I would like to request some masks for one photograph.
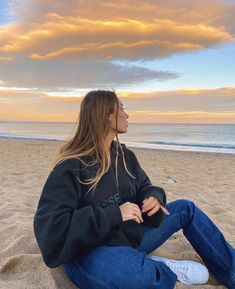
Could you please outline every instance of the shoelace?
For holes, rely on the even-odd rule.
[[[179,276],[181,280],[187,280],[188,278],[188,266],[171,263],[170,265],[170,269],[171,267],[173,272],[174,271],[176,274],[179,280]]]

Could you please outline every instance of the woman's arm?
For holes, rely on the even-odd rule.
[[[45,263],[50,267],[55,267],[70,261],[73,257],[82,252],[86,249],[97,244],[102,241],[112,228],[120,225],[123,221],[119,207],[115,205],[106,208],[89,206],[79,208],[81,197],[81,187],[79,182],[76,178],[72,171],[71,166],[62,164],[55,168],[50,174],[45,184],[42,192],[34,219],[34,232]]]
[[[131,161],[131,164],[134,169],[136,178],[137,190],[137,201],[140,208],[142,207],[143,201],[147,198],[151,196],[155,197],[160,203],[163,206],[167,205],[166,204],[166,195],[164,189],[160,187],[152,185],[152,184],[149,178],[145,172],[141,167],[135,155],[132,151],[128,149],[129,156],[130,156],[129,160]],[[146,225],[153,226],[159,226],[164,216],[164,214],[161,209],[158,212],[151,216],[151,217],[147,215],[147,212],[143,214],[143,218]]]
[[[138,169],[139,171],[138,176],[139,174],[138,181],[138,196],[139,196],[138,200],[141,205],[143,201],[143,200],[147,198],[148,197],[153,196],[158,199],[161,204],[161,205],[165,206],[166,204],[166,195],[164,189],[160,187],[152,185],[152,184],[149,178],[143,169],[142,169],[139,164]]]

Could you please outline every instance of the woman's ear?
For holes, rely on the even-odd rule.
[[[108,116],[108,118],[111,122],[114,118],[114,113],[110,113]]]
[[[116,118],[114,113],[110,113],[112,114],[109,114],[108,119],[108,123],[109,121],[110,128],[115,128],[116,126]]]
[[[111,113],[108,117],[108,121],[110,128],[112,126],[113,120],[112,115]]]

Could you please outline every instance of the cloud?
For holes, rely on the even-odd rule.
[[[235,123],[235,87],[227,88],[212,89],[202,90],[196,89],[145,93],[124,93],[121,91],[117,91],[117,94],[121,99],[130,117],[129,122],[186,122]],[[79,96],[70,97],[49,95],[45,93],[37,93],[33,91],[9,90],[0,90],[0,114],[2,119],[27,120],[56,121],[76,121],[79,111],[81,101],[83,97]]]
[[[126,108],[132,122],[184,123],[235,123],[235,88],[231,87],[231,88],[208,89],[194,89],[176,90],[160,92],[142,93],[129,93],[119,94]]]
[[[174,111],[182,112],[189,111],[198,111],[215,112],[219,111],[222,112],[231,111],[231,108],[235,108],[235,88],[220,88],[218,89],[205,89],[177,90],[161,92],[141,93],[135,93],[125,94],[120,96],[126,106],[127,106],[128,110],[135,111],[149,110],[151,108],[155,108],[155,112]],[[235,109],[233,110],[235,114]]]
[[[107,88],[130,86],[134,84],[142,84],[148,81],[165,81],[181,77],[176,71],[165,71],[151,70],[145,67],[144,61],[169,57],[175,54],[208,49],[233,40],[235,23],[235,4],[216,0],[183,1],[137,0],[128,1],[120,0],[115,1],[75,0],[68,1],[56,0],[43,1],[39,0],[9,0],[10,16],[15,21],[0,26],[0,80],[9,86],[22,87],[34,87],[39,89],[84,88],[100,87]],[[126,65],[134,61],[139,61],[139,66]],[[116,64],[120,60],[125,61],[124,65]]]
[[[227,19],[233,22],[234,8],[235,4],[234,1],[210,0],[201,0],[193,1],[183,0],[179,1],[165,0],[147,0],[143,1],[139,0],[118,0],[114,1],[78,0],[70,0],[69,3],[63,0],[49,0],[45,1],[37,0],[10,0],[10,11],[12,16],[18,20],[23,20],[29,22],[40,22],[44,17],[50,13],[54,13],[63,16],[81,16],[79,17],[101,20],[111,20],[130,19],[130,14],[133,19],[147,20],[150,19],[167,19],[182,23],[207,23],[212,24],[224,21]]]
[[[188,112],[184,112],[172,111],[164,113],[148,113],[140,111],[137,113],[133,112],[132,114],[131,112],[131,118],[132,122],[139,123],[176,123],[174,124],[181,123],[205,123],[220,124],[218,123],[224,124],[228,124],[235,123],[235,112],[226,111],[226,112],[211,112],[202,111]]]
[[[175,53],[203,49],[234,39],[229,30],[231,21],[234,25],[233,12],[234,4],[230,3],[226,4],[215,0],[199,1],[196,6],[193,1],[183,1],[179,4],[171,1],[147,1],[143,3],[139,1],[117,1],[113,2],[88,0],[84,1],[72,1],[68,2],[49,0],[45,2],[37,0],[27,0],[21,1],[11,0],[11,12],[19,21],[0,27],[0,51],[4,53],[23,54],[34,59],[53,58],[76,61],[87,59],[101,60],[120,59],[130,60],[159,58],[166,57]],[[92,11],[96,11],[95,15]]]
[[[103,20],[94,20],[78,17],[63,17],[52,13],[47,16],[44,23],[40,23],[37,25],[29,26],[25,32],[13,35],[6,28],[2,32],[0,38],[4,39],[4,43],[0,49],[4,53],[12,53],[16,55],[24,52],[26,56],[35,59],[56,59],[72,61],[77,61],[89,59],[96,60],[147,60],[167,57],[176,53],[187,51],[193,51],[208,48],[231,40],[232,36],[222,27],[215,27],[204,24],[192,24],[178,23],[174,21],[165,19],[151,19],[147,21],[142,21],[134,19],[129,19],[117,21]],[[7,33],[9,40],[5,35]]]
[[[3,62],[8,62],[13,61],[13,58],[11,57],[0,57],[0,63]]]
[[[38,121],[76,121],[78,113],[81,100],[80,96],[76,98],[66,98],[68,99],[57,97],[51,97],[44,93],[39,93],[32,91],[16,90],[8,90],[6,88],[0,90],[0,112],[1,120],[15,120]]]
[[[0,78],[5,84],[5,86],[9,86],[37,88],[45,89],[66,88],[88,88],[101,87],[111,89],[118,86],[124,86],[155,79],[156,80],[163,81],[179,77],[179,74],[171,72],[153,70],[139,66],[127,66],[101,61],[97,63],[90,61],[83,61],[78,64],[74,63],[63,63],[58,61],[50,62],[43,60],[35,64],[33,60],[26,61],[17,61],[10,63],[3,63],[0,68]]]

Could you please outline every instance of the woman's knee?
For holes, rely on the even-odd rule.
[[[174,213],[181,212],[184,210],[195,210],[196,206],[194,202],[190,200],[186,199],[178,199],[178,200],[170,202],[167,206],[167,207],[169,210],[169,211]]]
[[[187,206],[190,207],[194,207],[195,205],[193,201],[186,199],[179,199],[174,202],[177,203],[181,206],[185,206],[183,207]]]
[[[192,221],[193,217],[194,218],[196,210],[198,210],[198,209],[194,202],[190,200],[184,199],[180,199],[169,203],[169,204],[168,208],[171,214],[177,216],[178,216],[178,220],[180,223],[181,228],[182,228],[187,224]]]

